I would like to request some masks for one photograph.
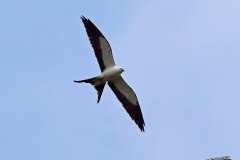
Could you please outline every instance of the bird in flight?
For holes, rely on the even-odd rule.
[[[84,25],[89,39],[94,51],[102,73],[98,76],[88,79],[76,81],[73,82],[80,83],[84,82],[89,83],[94,86],[97,91],[98,95],[97,103],[99,103],[103,91],[106,83],[107,83],[130,116],[135,122],[143,133],[145,125],[140,106],[136,95],[129,85],[125,81],[120,74],[125,70],[123,68],[116,66],[112,53],[112,50],[108,41],[96,26],[88,19],[83,16],[81,16],[82,21]]]

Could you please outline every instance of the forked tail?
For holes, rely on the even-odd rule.
[[[93,84],[97,81],[97,77],[92,78],[83,80],[79,80],[79,81],[74,80],[75,83],[84,83],[82,82],[86,83],[90,83],[91,85],[95,85]]]
[[[98,93],[98,98],[97,103],[99,103],[99,101],[100,101],[103,90],[106,83],[105,83],[98,85],[93,85],[98,81],[98,77],[94,77],[94,78],[87,79],[78,81],[74,80],[75,83],[84,83],[82,82],[87,83],[89,83],[94,86],[94,87],[97,91],[98,92],[97,95]]]

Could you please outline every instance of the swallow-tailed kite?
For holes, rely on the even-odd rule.
[[[95,53],[95,55],[97,59],[101,70],[101,74],[99,76],[92,78],[78,81],[74,81],[74,82],[79,83],[86,82],[84,83],[89,83],[94,86],[98,93],[98,98],[97,103],[99,103],[105,84],[108,83],[109,86],[115,94],[118,99],[122,104],[125,109],[138,126],[143,133],[144,131],[144,127],[145,125],[139,103],[136,96],[134,92],[121,76],[121,74],[124,70],[120,67],[117,67],[115,64],[110,45],[107,40],[104,36],[94,24],[88,19],[83,16],[81,18],[84,25],[91,44]]]

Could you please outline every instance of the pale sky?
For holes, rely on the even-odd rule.
[[[67,1],[51,0],[45,1],[17,0],[1,0],[0,5],[0,69],[1,73],[0,84],[0,160],[7,160],[91,160],[108,159],[121,160],[125,159],[152,160],[164,159],[169,160],[203,160],[216,157],[229,156],[234,160],[240,159],[240,64],[240,9],[240,1],[234,0],[203,0],[195,1],[185,0],[181,1],[173,0],[165,1],[161,0],[141,2],[136,0],[130,1],[125,0],[116,2],[108,0],[96,1],[83,1],[75,0]],[[122,76],[134,90],[138,97],[146,124],[145,133],[141,133],[137,126],[128,115],[108,86],[104,90],[101,101],[97,105],[97,94],[93,87],[87,84],[76,84],[72,81],[93,77],[101,73],[83,25],[80,19],[81,14],[90,19],[102,32],[111,44],[116,64],[126,69]]]

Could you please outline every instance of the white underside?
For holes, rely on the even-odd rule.
[[[109,81],[112,82],[113,82],[118,79],[121,75],[121,74],[123,71],[120,67],[114,66],[112,66],[107,68],[98,76],[99,80],[100,81],[98,81],[93,85],[99,85]]]
[[[115,66],[111,66],[113,67],[109,67],[104,70],[99,77],[105,82],[109,81],[113,81],[120,77],[123,70],[119,67]]]
[[[100,85],[106,82],[111,81],[109,82],[114,82],[114,84],[116,87],[132,104],[137,105],[138,103],[137,98],[135,94],[125,81],[121,78],[121,74],[123,71],[123,69],[119,67],[115,66],[113,66],[105,69],[98,77],[100,79],[93,85]]]

